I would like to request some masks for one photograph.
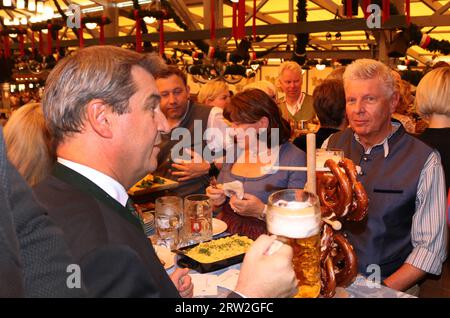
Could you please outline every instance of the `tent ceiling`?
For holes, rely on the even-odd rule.
[[[450,0],[411,0],[411,18],[427,16],[440,17],[439,26],[424,26],[421,32],[429,32],[430,36],[438,40],[450,40]],[[336,40],[334,31],[331,40],[326,39],[326,32],[315,32],[311,29],[310,42],[314,48],[308,47],[308,51],[324,48],[338,51],[359,50],[366,51],[370,50],[369,45],[376,44],[375,38],[370,32],[358,31],[349,31],[341,32],[341,40]],[[256,24],[259,26],[284,23],[295,22],[296,11],[296,0],[256,0],[257,7],[260,7],[257,16]],[[119,7],[118,28],[118,36],[135,35],[134,21],[125,16],[132,10],[131,1],[119,0],[74,0],[70,2],[80,5],[82,9],[101,9],[98,11],[84,14],[88,16],[96,16],[102,14],[104,6]],[[307,4],[308,16],[307,21],[319,21],[335,19],[337,10],[342,13],[341,0],[309,0]],[[209,17],[204,17],[204,1],[208,4],[210,0],[172,0],[171,3],[176,4],[181,3],[180,8],[184,5],[187,9],[186,15],[193,24],[197,25],[199,29],[203,29],[205,24]],[[264,41],[253,45],[256,50],[265,49],[281,42],[286,42],[291,44],[294,38],[292,35],[280,34],[269,35]],[[409,49],[408,53],[411,57],[419,58],[421,62],[429,61],[438,54],[429,52],[415,45]],[[232,10],[228,0],[216,0],[223,3],[223,28],[231,28],[232,22]],[[0,9],[0,17],[8,19],[16,17],[30,16],[30,12],[22,10],[10,10]],[[170,19],[164,26],[166,32],[183,31]],[[75,33],[64,28],[62,40],[76,39]],[[98,31],[85,30],[84,36],[86,39],[98,37]],[[149,33],[157,32],[157,23],[147,25]],[[63,9],[67,9],[69,0],[57,0]],[[253,8],[253,0],[246,0],[247,8]],[[167,48],[169,50],[178,43],[168,43]],[[53,6],[55,13],[56,11],[53,0],[49,0],[47,4]],[[362,18],[363,14],[360,7],[357,18]],[[232,48],[235,41],[228,41],[227,45]],[[279,50],[286,51],[286,44],[280,46]],[[252,26],[252,19],[248,19],[246,26]],[[143,9],[152,4],[140,4]],[[294,12],[290,13],[290,8],[294,8]],[[247,13],[253,13],[251,9]]]

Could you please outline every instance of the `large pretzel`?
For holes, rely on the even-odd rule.
[[[345,158],[337,163],[332,160],[327,160],[324,165],[329,168],[331,173],[317,173],[317,190],[319,198],[321,204],[322,216],[325,220],[354,221],[361,221],[367,215],[368,205],[368,198],[363,186],[357,179],[357,172],[355,166],[351,160]],[[352,283],[357,276],[358,263],[356,255],[352,246],[341,232],[336,232],[325,222],[323,222],[321,238],[321,295],[324,297],[334,297],[336,286],[346,287]]]

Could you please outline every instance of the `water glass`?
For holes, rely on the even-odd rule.
[[[170,249],[178,248],[180,241],[183,224],[183,202],[181,198],[176,196],[163,196],[155,200],[155,219],[157,240],[155,244],[164,246]]]

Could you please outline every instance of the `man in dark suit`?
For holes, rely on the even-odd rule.
[[[126,190],[149,172],[156,168],[160,133],[168,130],[167,122],[159,107],[160,96],[153,75],[166,66],[157,55],[144,55],[111,46],[95,46],[81,50],[59,62],[48,77],[43,102],[44,115],[55,140],[58,161],[52,174],[34,188],[37,198],[49,209],[49,214],[62,229],[67,243],[81,269],[82,278],[90,295],[96,297],[165,297],[192,296],[193,288],[187,269],[177,269],[169,278],[145,234],[136,213],[132,208]],[[292,250],[286,245],[273,255],[262,257],[260,251],[267,251],[273,239],[266,237],[259,242],[243,268],[237,291],[250,296],[284,296],[291,295],[295,286],[295,275],[291,267]],[[252,283],[253,271],[264,268],[275,273],[271,278],[266,272],[258,283]]]
[[[0,130],[0,202],[3,202],[0,206],[0,297],[79,297],[85,295],[82,288],[70,288],[67,283],[70,273],[68,273],[69,266],[74,262],[63,239],[61,231],[52,223],[42,207],[38,205],[33,196],[31,190],[13,166],[7,159],[2,133]]]

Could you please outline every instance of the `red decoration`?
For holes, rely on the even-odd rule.
[[[239,0],[238,5],[238,12],[237,35],[237,39],[241,39],[245,37],[245,19],[246,15],[245,0]]]
[[[59,57],[60,43],[59,34],[59,30],[57,29],[55,30],[56,34],[56,51]]]
[[[81,49],[84,48],[84,44],[83,23],[81,23],[80,26],[79,30],[78,28],[79,42],[79,46]]]
[[[30,38],[31,42],[31,45],[33,53],[34,53],[35,47],[35,42],[34,31],[31,31],[31,40]]]
[[[25,55],[24,48],[24,37],[22,33],[20,33],[18,34],[19,48],[19,52],[20,56],[24,56]],[[20,30],[21,32],[21,29]]]
[[[104,45],[105,44],[105,40],[104,27],[106,23],[106,17],[104,16],[103,15],[101,19],[100,30],[99,43],[100,45]]]
[[[136,52],[141,53],[142,51],[142,40],[141,23],[141,19],[139,15],[139,11],[138,10],[134,10],[134,14],[136,23]]]
[[[237,38],[237,4],[233,2],[232,9],[233,7],[232,24],[232,35],[236,40]]]
[[[52,25],[50,22],[47,26],[47,54],[50,55],[52,54]]]
[[[383,23],[390,19],[390,1],[388,0],[383,0],[382,2],[382,6],[383,14],[382,21]]]
[[[406,21],[409,26],[411,18],[410,15],[410,0],[405,0],[405,7]]]
[[[252,23],[252,27],[253,39],[255,42],[256,38],[256,0],[253,0],[253,10]]]
[[[43,38],[42,30],[40,30],[39,33],[39,53],[42,57],[44,55]]]
[[[372,3],[371,2],[370,0],[363,0],[363,10],[365,19],[367,19],[369,16],[369,12],[367,12],[367,10],[368,6]]]
[[[426,49],[430,43],[431,42],[431,38],[428,34],[424,33],[422,36],[422,38],[419,45],[421,48]]]
[[[159,46],[159,52],[161,57],[165,56],[164,55],[164,18],[161,18],[160,20],[159,35],[160,33]]]
[[[3,39],[4,41],[4,54],[5,58],[9,58],[11,55],[11,53],[9,43],[9,37],[8,35],[4,35]]]
[[[346,16],[350,18],[353,16],[352,11],[352,0],[346,0]]]

